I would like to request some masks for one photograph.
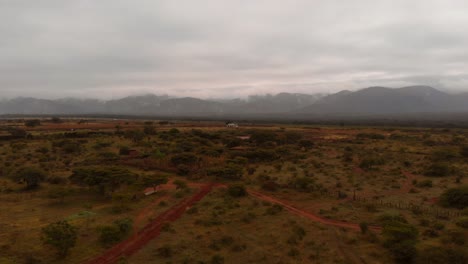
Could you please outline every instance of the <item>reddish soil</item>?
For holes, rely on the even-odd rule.
[[[362,168],[358,167],[356,167],[353,169],[354,173],[361,174],[365,173],[365,172]]]
[[[162,196],[153,201],[153,202],[146,207],[141,210],[137,216],[134,221],[134,231],[136,232],[139,226],[141,226],[149,216],[151,216],[153,209],[156,206],[162,201],[166,200],[167,198],[167,196]]]
[[[196,194],[189,198],[182,201],[178,204],[172,207],[160,215],[140,231],[136,233],[126,240],[116,245],[105,252],[101,255],[87,262],[90,264],[95,264],[116,263],[121,257],[130,256],[143,247],[151,240],[159,236],[161,231],[162,226],[166,223],[174,221],[181,217],[186,210],[188,208],[200,200],[209,193],[216,184],[206,184]]]
[[[147,244],[150,241],[160,235],[161,229],[164,224],[175,221],[181,217],[186,210],[204,197],[215,187],[226,187],[226,185],[217,183],[202,184],[198,183],[190,183],[189,187],[199,187],[201,190],[191,197],[184,200],[164,212],[147,225],[141,230],[134,234],[126,240],[114,246],[99,256],[87,262],[89,264],[97,264],[116,263],[120,258],[132,255]],[[268,196],[257,191],[248,190],[249,194],[259,199],[280,205],[295,214],[322,224],[359,231],[360,229],[359,224],[341,221],[324,218],[297,208],[281,200]],[[166,197],[159,197],[148,206],[142,210],[136,219],[136,223],[141,223],[148,215],[151,208]],[[369,226],[370,230],[380,232],[382,227],[376,226]],[[164,189],[169,189],[173,188],[173,184],[169,183],[161,187]]]
[[[398,189],[391,190],[387,191],[382,191],[381,190],[380,195],[391,196],[409,193],[411,189],[413,186],[413,180],[416,179],[416,175],[410,173],[402,170],[402,174],[405,175],[406,179],[402,184],[400,188]],[[372,194],[371,194],[360,192],[358,196],[361,198],[370,198],[374,195]],[[355,167],[354,170],[355,173],[365,173],[365,171],[358,167]],[[353,199],[352,195],[343,200],[343,202],[347,202],[353,200]]]
[[[415,178],[416,180],[416,175],[410,173],[406,171],[402,171],[403,175],[405,175],[407,179],[406,180],[401,187],[399,191],[401,192],[399,193],[408,193],[411,189],[413,187],[413,183],[412,183]]]
[[[318,216],[309,212],[304,211],[293,206],[285,202],[272,197],[266,195],[256,191],[248,190],[249,194],[255,197],[265,201],[277,204],[282,206],[286,209],[293,213],[309,219],[313,221],[327,225],[351,229],[356,231],[360,230],[359,224],[329,219]],[[369,229],[375,231],[381,231],[381,227],[377,226],[369,226]]]
[[[439,197],[432,197],[434,198],[429,198],[431,199],[427,200],[427,204],[428,203],[432,205],[437,204],[439,201]]]

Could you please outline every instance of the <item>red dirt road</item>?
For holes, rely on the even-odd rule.
[[[161,229],[165,223],[173,222],[182,216],[186,209],[192,206],[208,194],[215,187],[227,187],[223,184],[214,183],[204,184],[205,185],[195,184],[189,186],[200,186],[200,190],[193,196],[182,201],[178,204],[172,207],[160,215],[138,232],[134,234],[126,240],[112,247],[99,256],[86,262],[89,264],[105,264],[116,263],[122,257],[130,256],[146,245],[150,241],[160,235]],[[322,224],[359,231],[360,229],[359,224],[341,221],[324,218],[308,212],[299,209],[285,202],[280,200],[253,190],[247,190],[250,195],[259,199],[280,205],[292,213]],[[369,226],[370,230],[380,232],[382,227],[376,226]],[[146,209],[136,218],[140,220],[145,215]],[[162,197],[152,204],[161,199]]]
[[[304,211],[297,208],[285,202],[272,197],[268,196],[256,191],[248,190],[249,194],[259,199],[280,205],[291,212],[295,214],[309,219],[316,222],[327,225],[339,227],[346,228],[357,231],[361,230],[360,229],[359,224],[329,219],[318,216],[309,212]],[[369,226],[370,230],[381,232],[381,227],[377,226]]]
[[[165,223],[172,222],[180,218],[187,209],[200,200],[209,193],[216,184],[206,184],[193,196],[180,202],[180,203],[161,214],[149,224],[143,228],[140,232],[136,233],[126,240],[114,246],[99,256],[85,263],[94,264],[100,264],[115,263],[122,257],[131,255],[146,245],[151,240],[158,236],[159,236],[162,227]]]

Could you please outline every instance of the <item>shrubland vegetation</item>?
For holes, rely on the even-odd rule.
[[[325,127],[290,125],[241,126],[235,130],[217,123],[201,122],[174,123],[167,121],[78,120],[59,118],[3,121],[0,146],[0,263],[81,263],[136,233],[162,213],[195,194],[203,184],[215,182],[221,184],[199,202],[186,210],[183,217],[174,222],[165,224],[160,236],[133,256],[128,257],[128,263],[168,262],[177,263],[341,263],[361,259],[368,263],[467,263],[467,214],[468,131],[461,129],[338,127]],[[281,205],[249,195],[251,191],[261,192],[322,218],[356,224],[357,230],[339,228],[295,215]],[[154,194],[145,197],[144,190],[149,188],[156,190]],[[381,226],[381,232],[374,230],[374,226]]]

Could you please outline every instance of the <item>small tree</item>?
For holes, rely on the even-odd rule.
[[[158,185],[165,184],[168,182],[168,178],[164,176],[153,175],[151,176],[146,176],[142,178],[143,184],[147,187],[153,187],[154,190]]]
[[[27,120],[24,122],[25,126],[29,127],[33,127],[41,125],[41,123],[39,119],[30,119],[32,120]]]
[[[445,206],[446,207],[451,207],[455,208],[462,209],[466,208],[468,205],[468,184],[467,186],[463,186],[458,188],[452,188],[447,190],[441,195],[440,200],[441,205]]]
[[[146,123],[145,121],[145,127],[144,125],[143,133],[146,135],[154,135],[156,134],[156,130],[153,124],[151,123]]]
[[[464,158],[468,158],[468,146],[463,146],[460,151],[461,156],[466,157]]]
[[[125,168],[117,167],[99,167],[83,167],[74,169],[72,174],[69,178],[71,182],[77,184],[85,186],[94,187],[103,195],[111,193],[122,185],[127,184],[133,183],[137,178],[139,176]]]
[[[68,253],[70,249],[75,246],[77,238],[77,231],[75,227],[71,225],[66,221],[58,221],[58,222],[50,224],[42,229],[42,235],[41,240],[42,238],[43,243],[50,245],[56,248],[59,257],[65,257]]]
[[[399,263],[410,263],[416,255],[417,251],[415,245],[417,241],[418,234],[418,230],[413,226],[409,224],[403,219],[397,218],[388,218],[384,220],[383,232],[382,233],[384,237],[384,245],[392,254],[395,260]]]
[[[362,234],[366,234],[368,230],[368,223],[366,222],[361,222],[360,224],[359,222],[360,229]]]
[[[188,187],[186,182],[182,180],[176,180],[172,183],[174,183],[175,186],[176,184],[176,189],[187,189]]]
[[[442,177],[449,176],[454,171],[452,167],[448,164],[444,162],[434,162],[426,169],[425,174],[428,176],[438,177]]]
[[[13,128],[7,128],[8,134],[9,132],[11,136],[18,138],[24,138],[28,136],[28,134],[26,130],[20,128],[16,128],[17,127]]]
[[[59,202],[63,204],[66,196],[67,196],[70,194],[70,190],[66,188],[58,187],[59,188],[54,188],[49,191],[47,195],[49,199],[55,199],[59,201]]]
[[[240,184],[233,184],[228,187],[228,194],[233,197],[242,197],[247,195],[247,192],[244,186]]]
[[[119,219],[113,222],[113,225],[105,226],[100,228],[100,235],[99,239],[100,243],[104,246],[109,246],[116,243],[120,241],[128,235],[132,229],[133,223],[133,221],[129,218],[125,218],[123,219]]]
[[[311,148],[315,145],[314,144],[311,140],[300,140],[298,144],[300,147],[306,149],[306,150]]]
[[[25,167],[21,168],[11,175],[11,177],[14,181],[19,182],[25,182],[26,184],[26,188],[29,189],[33,189],[38,187],[42,181],[44,181],[46,177],[46,173],[42,170],[36,167]]]
[[[62,123],[63,121],[58,117],[52,117],[51,120],[52,123]]]

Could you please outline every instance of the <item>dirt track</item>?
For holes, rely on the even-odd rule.
[[[166,223],[174,221],[181,217],[185,210],[200,200],[211,191],[215,184],[206,184],[196,194],[189,198],[182,201],[178,204],[163,213],[146,226],[143,229],[126,240],[114,246],[99,256],[85,263],[94,264],[116,263],[121,257],[130,256],[147,244],[151,240],[160,235],[162,226]]]
[[[277,204],[282,206],[286,209],[293,213],[307,218],[316,222],[321,223],[327,225],[339,227],[346,228],[358,231],[360,230],[359,224],[355,223],[340,221],[324,218],[308,212],[299,209],[285,202],[272,197],[268,196],[256,191],[248,190],[249,194],[253,196],[262,200]],[[369,229],[375,231],[381,231],[381,227],[377,226],[369,226]]]
[[[182,201],[178,204],[172,207],[160,215],[140,231],[134,234],[126,240],[114,246],[99,256],[86,262],[89,264],[98,264],[115,263],[122,257],[130,256],[143,247],[151,240],[159,236],[162,226],[166,223],[175,221],[182,216],[186,209],[190,207],[207,195],[215,187],[227,187],[224,184],[211,183],[203,185],[195,184],[191,185],[200,187],[200,190],[193,196]],[[360,229],[359,224],[341,221],[324,218],[308,212],[299,209],[285,202],[280,200],[253,190],[248,190],[248,193],[252,196],[259,199],[280,205],[292,213],[322,224],[359,231]],[[369,229],[377,232],[381,231],[381,227],[375,226],[369,226]],[[143,210],[142,215],[145,215],[145,210]],[[141,220],[139,215],[137,218]]]

